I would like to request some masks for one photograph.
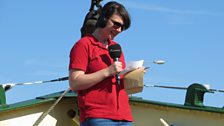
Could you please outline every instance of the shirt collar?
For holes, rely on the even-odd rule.
[[[100,42],[92,35],[90,35],[92,34],[88,35],[91,43],[94,45],[96,45],[102,48],[107,50],[106,46],[105,46]],[[112,40],[109,40],[108,42],[108,46],[115,44],[117,43]]]

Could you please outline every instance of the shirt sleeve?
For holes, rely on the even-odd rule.
[[[71,50],[70,55],[70,57],[69,70],[73,69],[77,69],[81,70],[86,71],[88,63],[88,46],[82,39],[76,43]]]

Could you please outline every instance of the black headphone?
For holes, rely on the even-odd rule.
[[[105,17],[108,12],[108,11],[112,11],[114,8],[112,7],[118,4],[118,3],[114,1],[112,1],[108,3],[108,6],[105,6],[102,8],[100,17],[98,19],[96,26],[102,28],[104,28],[106,26],[108,19]],[[110,4],[112,5],[109,5]]]

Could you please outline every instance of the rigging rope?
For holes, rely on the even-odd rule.
[[[15,86],[20,85],[28,85],[35,84],[46,83],[50,82],[63,81],[68,80],[68,77],[63,77],[59,78],[50,80],[42,81],[29,82],[15,83],[9,83],[1,84],[3,87],[5,91],[7,91],[11,89]]]
[[[185,87],[181,87],[171,86],[157,85],[143,85],[146,87],[152,87],[163,88],[176,89],[182,90],[186,90],[189,88]],[[220,92],[224,93],[224,90],[216,89],[207,89],[213,92]]]
[[[34,126],[38,126],[43,120],[55,107],[63,97],[64,95],[70,91],[70,88],[69,88],[63,92],[60,96],[54,103],[53,105],[52,103],[52,105],[46,112],[42,113],[42,114],[33,125]]]

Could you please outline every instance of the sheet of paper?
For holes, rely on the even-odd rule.
[[[137,61],[132,61],[128,63],[125,69],[118,74],[119,75],[126,74],[126,73],[138,68],[143,67],[144,60],[139,60]]]

